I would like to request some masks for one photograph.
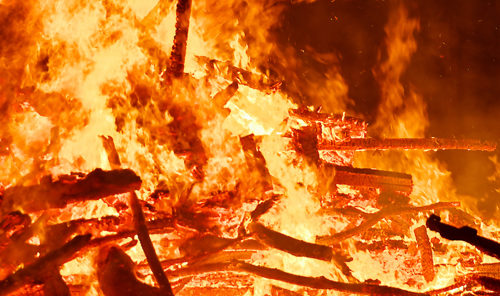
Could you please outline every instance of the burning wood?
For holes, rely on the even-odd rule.
[[[99,199],[108,196],[127,192],[139,189],[141,185],[141,179],[132,171],[127,169],[119,170],[105,171],[97,169],[82,178],[76,175],[60,176],[58,180],[54,181],[49,178],[42,179],[40,185],[24,186],[16,186],[6,189],[1,198],[1,213],[4,214],[21,209],[25,212],[32,212],[44,210],[52,208],[62,208],[71,203],[82,201]]]
[[[347,151],[352,150],[387,150],[391,149],[410,150],[467,150],[490,151],[494,151],[496,148],[496,144],[489,142],[474,140],[446,139],[435,138],[423,139],[410,139],[406,138],[386,139],[362,138],[352,138],[347,141],[330,144],[323,144],[318,146],[318,149]]]
[[[162,0],[138,11],[135,4],[107,1],[80,5],[89,11],[75,19],[60,15],[44,18],[37,16],[64,11],[78,12],[81,7],[66,7],[66,2],[48,3],[31,8],[22,3],[0,5],[1,36],[13,36],[12,51],[0,45],[1,60],[22,61],[18,69],[0,65],[8,79],[0,79],[0,105],[2,128],[0,135],[0,159],[7,172],[0,175],[0,295],[15,293],[55,295],[85,294],[90,291],[107,295],[268,295],[324,295],[326,289],[348,294],[383,295],[433,295],[470,287],[499,293],[498,266],[485,266],[478,252],[455,247],[429,237],[422,223],[423,212],[443,212],[456,219],[473,223],[475,218],[458,209],[459,202],[439,202],[437,193],[422,189],[422,170],[429,170],[427,178],[446,175],[433,166],[403,167],[396,172],[373,168],[368,164],[357,164],[355,150],[435,150],[454,149],[494,151],[496,144],[475,140],[424,138],[370,138],[366,121],[344,114],[321,113],[319,108],[297,105],[273,71],[246,54],[255,50],[243,41],[262,37],[259,28],[247,29],[228,38],[232,41],[215,50],[207,40],[196,40],[202,32],[188,32],[209,20],[198,19],[201,10],[213,9],[213,16],[221,16],[237,7],[238,19],[228,25],[240,27],[256,12],[247,4],[177,1],[175,12],[176,23],[171,52],[165,51],[165,19],[171,10],[171,2]],[[440,222],[439,217],[431,215],[426,226],[451,240],[463,240],[500,259],[498,243],[480,236],[471,228],[457,228]],[[457,279],[454,284],[443,288],[435,286],[444,281],[440,267],[450,268],[455,260],[477,272]],[[38,33],[3,32],[11,26],[44,29]],[[87,32],[90,37],[70,36],[60,18],[76,25],[68,30]],[[96,265],[80,267],[97,252]],[[58,176],[36,179],[47,172],[64,172]],[[88,28],[79,28],[80,19],[91,20]],[[407,111],[387,104],[391,112]],[[200,43],[201,52],[187,47]],[[265,7],[267,12],[282,3]],[[70,260],[81,255],[82,262]],[[225,45],[233,50],[224,53]]]
[[[41,257],[31,264],[15,272],[15,273],[0,281],[0,295],[6,295],[27,284],[33,284],[39,282],[44,282],[47,280],[51,280],[51,278],[47,279],[46,277],[54,273],[53,268],[57,268],[61,265],[68,261],[90,241],[90,235],[83,235],[76,237],[59,249],[52,251]]]
[[[420,226],[414,230],[414,232],[417,242],[421,258],[420,262],[421,262],[424,277],[427,282],[429,282],[433,280],[435,276],[435,272],[434,267],[432,251],[426,228],[425,226]]]

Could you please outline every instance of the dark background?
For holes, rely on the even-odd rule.
[[[455,0],[384,1],[350,0],[320,0],[313,3],[288,3],[275,32],[278,43],[284,48],[294,47],[295,57],[302,60],[301,68],[302,78],[306,81],[331,66],[314,58],[311,49],[315,54],[334,53],[338,58],[336,62],[349,88],[348,96],[355,102],[349,108],[369,122],[374,120],[380,96],[379,86],[374,78],[372,71],[380,61],[378,54],[383,51],[385,33],[384,28],[391,10],[402,2],[407,9],[409,16],[420,20],[420,29],[415,36],[418,48],[401,80],[403,85],[410,86],[426,100],[430,123],[427,136],[451,138],[474,138],[494,141],[500,144],[500,46],[500,1]],[[487,181],[496,169],[488,158],[496,154],[500,161],[500,152],[493,153],[460,151],[437,152],[437,157],[445,163],[451,172],[459,193],[475,196],[483,218],[500,218],[500,193],[495,190],[500,187],[500,181]],[[307,95],[301,96],[300,83],[293,83],[298,77],[288,77],[287,89],[303,102],[308,103]]]

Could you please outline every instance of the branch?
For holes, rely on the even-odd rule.
[[[166,295],[174,295],[172,289],[168,280],[164,272],[155,250],[148,231],[144,215],[138,198],[135,192],[131,192],[129,200],[133,215],[134,221],[134,226],[136,231],[143,250],[156,280],[159,285],[161,290],[163,290]]]
[[[405,213],[417,212],[441,209],[460,206],[459,202],[439,202],[431,205],[416,207],[400,207],[383,209],[375,213],[368,215],[366,220],[359,225],[350,229],[334,234],[334,235],[318,237],[316,241],[317,243],[329,245],[336,243],[360,233],[367,230],[384,218]]]
[[[170,59],[169,67],[168,71],[175,77],[180,77],[184,72],[184,66],[187,43],[191,10],[192,0],[178,0],[176,11],[176,30],[172,49]]]
[[[434,279],[435,275],[432,250],[426,228],[424,225],[422,225],[414,230],[414,232],[416,239],[421,258],[421,262],[424,279],[428,282],[430,282]]]
[[[0,295],[6,295],[12,292],[26,284],[42,281],[48,272],[70,260],[77,252],[87,245],[90,240],[91,235],[80,235],[75,237],[70,241],[60,248],[52,251],[41,257],[39,259],[23,268],[10,275],[0,282]]]

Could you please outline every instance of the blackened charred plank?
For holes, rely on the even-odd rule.
[[[96,169],[81,179],[74,175],[62,176],[56,181],[45,179],[38,185],[26,186],[16,186],[8,188],[4,193],[1,202],[1,213],[4,214],[20,209],[24,212],[27,213],[54,208],[62,208],[71,203],[80,201],[95,200],[108,196],[128,192],[139,189],[142,182],[140,178],[132,170],[126,169],[104,171],[101,169]]]
[[[474,246],[484,253],[497,258],[500,259],[500,243],[481,236],[477,235],[477,230],[473,228],[465,226],[460,228],[455,227],[441,222],[441,218],[435,215],[431,215],[427,220],[426,225],[430,230],[437,232],[444,238],[451,240],[459,240],[464,241]]]

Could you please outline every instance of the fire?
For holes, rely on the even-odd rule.
[[[142,1],[0,1],[1,30],[0,68],[7,78],[0,78],[0,105],[4,124],[0,133],[0,185],[0,259],[0,294],[63,293],[74,295],[158,294],[174,292],[178,295],[230,293],[240,295],[336,295],[343,293],[424,295],[472,286],[490,288],[471,274],[494,260],[463,241],[445,241],[439,234],[425,230],[429,210],[440,214],[444,221],[470,222],[483,236],[498,240],[500,236],[498,225],[487,225],[470,214],[467,203],[456,193],[449,173],[430,151],[357,152],[380,144],[440,148],[452,146],[481,150],[495,149],[489,143],[424,139],[428,125],[425,102],[415,89],[406,90],[400,79],[418,46],[414,36],[420,28],[419,19],[409,16],[403,5],[392,11],[386,27],[386,49],[373,73],[380,85],[382,99],[373,126],[349,115],[348,87],[338,67],[332,67],[305,90],[327,113],[313,106],[300,106],[276,74],[268,70],[270,54],[284,59],[291,72],[299,68],[300,61],[288,58],[269,39],[284,7],[283,3],[181,0],[177,3],[160,0]],[[336,61],[335,55],[315,53],[318,59]]]

